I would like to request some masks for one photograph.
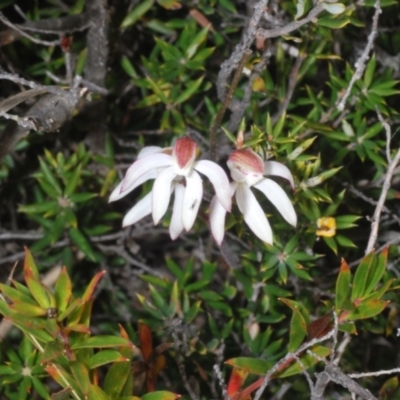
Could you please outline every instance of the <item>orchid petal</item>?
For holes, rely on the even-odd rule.
[[[284,219],[291,225],[296,226],[297,222],[297,216],[295,212],[294,208],[290,200],[285,192],[277,183],[270,179],[264,179],[257,184],[253,186],[261,191],[268,199],[278,210]]]
[[[214,238],[218,245],[222,243],[225,231],[225,221],[226,211],[215,195],[212,200],[210,205],[209,218],[211,230]]]
[[[182,212],[184,197],[185,187],[181,184],[178,183],[174,185],[175,187],[175,195],[172,215],[169,230],[171,239],[174,240],[180,235],[184,228],[183,225]]]
[[[290,171],[284,164],[274,161],[266,161],[264,164],[264,175],[270,175],[279,176],[289,181],[293,189],[295,188],[293,177]]]
[[[158,175],[158,171],[154,169],[149,171],[141,176],[140,178],[135,181],[135,183],[126,190],[125,191],[121,191],[122,187],[124,184],[125,178],[121,181],[119,185],[114,189],[109,198],[109,202],[112,202],[120,199],[124,197],[135,189],[142,184],[147,181],[151,179],[155,179]]]
[[[186,178],[186,188],[184,196],[183,207],[183,211],[182,215],[183,225],[186,231],[189,231],[192,227],[196,218],[201,201],[203,193],[203,188],[202,181],[198,173],[193,170]]]
[[[121,190],[124,192],[130,190],[132,186],[134,186],[139,178],[153,170],[164,167],[171,166],[172,164],[172,156],[162,153],[152,154],[153,155],[146,156],[134,162],[128,169],[125,176]]]
[[[231,192],[229,181],[223,169],[217,164],[211,161],[206,160],[202,160],[195,163],[194,168],[196,170],[207,177],[211,182],[214,188],[217,197],[219,201],[226,211],[231,211],[232,201],[230,192]]]
[[[137,160],[149,155],[160,153],[163,151],[163,148],[158,146],[146,146],[141,149],[137,156]]]
[[[236,191],[236,198],[239,209],[242,213],[247,224],[256,236],[261,240],[272,245],[273,241],[272,231],[269,223],[261,207],[256,198],[250,189],[246,184],[239,184]]]
[[[120,194],[123,181],[122,180],[112,192],[110,196],[108,201],[109,203],[114,201],[118,200],[124,196],[125,196],[125,192],[123,195]]]
[[[133,207],[130,210],[125,216],[123,220],[122,226],[125,227],[133,224],[150,214],[152,209],[152,192],[150,192],[144,197]]]
[[[156,225],[164,215],[167,210],[170,199],[171,191],[171,184],[176,175],[174,171],[173,166],[165,169],[159,174],[154,183],[152,193],[153,191],[153,197],[152,212],[154,224]]]

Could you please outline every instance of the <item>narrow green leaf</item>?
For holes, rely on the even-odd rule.
[[[57,279],[55,286],[55,292],[56,306],[59,314],[63,313],[67,308],[72,296],[72,284],[67,271],[66,267],[64,266],[61,271],[60,275]]]
[[[79,164],[74,170],[70,176],[69,177],[67,185],[65,189],[65,196],[69,196],[74,193],[79,183],[79,182],[81,176],[82,164]]]
[[[194,81],[192,81],[188,83],[188,87],[180,94],[174,102],[177,105],[182,103],[189,99],[192,95],[196,93],[201,85],[204,78],[205,77],[200,77],[200,78]]]
[[[365,284],[364,297],[370,294],[384,275],[386,269],[388,250],[387,246],[376,258],[375,256],[375,261],[368,275],[366,285]]]
[[[20,291],[4,284],[0,283],[0,291],[9,299],[13,302],[22,302],[37,306],[37,302],[29,296],[28,296]]]
[[[96,254],[91,246],[89,242],[80,230],[74,227],[69,229],[69,233],[72,240],[85,255],[92,261],[96,261],[97,257]]]
[[[293,312],[291,321],[290,325],[290,329],[288,349],[289,352],[293,352],[297,350],[307,335],[307,325],[302,315],[298,309],[294,309]]]
[[[365,70],[364,79],[364,84],[366,88],[369,88],[373,80],[375,74],[376,64],[376,58],[374,54],[370,59]]]
[[[350,269],[348,265],[343,258],[342,261],[338,277],[336,283],[336,299],[335,301],[336,311],[338,314],[340,310],[342,310],[345,303],[348,298],[350,290],[351,277],[351,273]]]
[[[97,368],[101,366],[109,363],[120,362],[125,362],[129,361],[129,359],[121,355],[121,353],[115,350],[103,350],[98,352],[89,359],[88,368],[91,369]]]
[[[357,268],[354,278],[353,283],[353,288],[351,298],[352,303],[357,299],[362,298],[365,292],[366,285],[369,273],[375,261],[375,257],[373,251],[366,256],[362,260]]]
[[[62,196],[62,190],[60,186],[58,181],[49,168],[49,166],[44,162],[42,158],[39,158],[40,167],[43,174],[43,175],[50,185],[54,188],[58,195],[58,196]]]
[[[76,350],[74,349],[93,348],[104,348],[113,347],[128,346],[132,346],[132,343],[128,340],[120,337],[107,335],[100,335],[88,338],[76,342],[71,345],[71,349]]]
[[[234,367],[242,369],[251,374],[260,375],[265,375],[268,371],[274,364],[273,362],[259,359],[255,358],[243,357],[236,358],[230,359],[224,362]]]
[[[154,1],[152,0],[144,0],[137,5],[124,19],[121,24],[121,28],[126,28],[132,25],[144,15],[153,5]]]

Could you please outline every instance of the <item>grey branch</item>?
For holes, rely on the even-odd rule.
[[[382,11],[380,5],[380,0],[376,0],[375,5],[375,13],[373,17],[373,22],[371,31],[368,37],[367,44],[362,54],[355,64],[356,70],[352,77],[350,82],[347,88],[345,93],[340,101],[337,106],[338,111],[343,111],[346,102],[349,96],[353,86],[356,81],[361,78],[363,73],[365,69],[366,63],[369,59],[369,55],[372,49],[375,38],[378,32],[378,27],[379,15]]]

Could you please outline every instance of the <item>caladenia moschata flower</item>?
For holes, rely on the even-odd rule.
[[[292,175],[288,168],[282,164],[274,161],[265,161],[256,153],[249,149],[240,149],[232,152],[227,163],[230,170],[233,181],[231,184],[231,195],[235,195],[237,204],[240,211],[243,215],[246,223],[258,238],[267,243],[272,244],[273,240],[272,230],[264,212],[251,189],[253,187],[262,192],[277,209],[286,221],[291,225],[295,226],[297,222],[297,216],[290,200],[282,188],[274,181],[264,176],[273,175],[282,177],[288,180],[294,189],[294,183]],[[224,232],[225,218],[226,212],[224,208],[217,197],[214,197],[210,206],[210,222],[212,233],[218,244],[222,243]]]
[[[140,152],[136,161],[129,167],[124,178],[111,194],[109,201],[114,201],[123,197],[140,185],[150,179],[155,179],[152,190],[135,205],[125,216],[123,222],[124,227],[135,223],[146,216],[152,214],[154,224],[158,223],[166,212],[170,201],[171,193],[175,196],[171,221],[169,229],[170,235],[173,240],[177,238],[183,230],[189,231],[193,225],[203,196],[203,184],[199,173],[205,175],[211,182],[215,190],[217,198],[225,212],[231,210],[231,198],[229,181],[223,169],[215,163],[207,160],[196,161],[197,145],[190,137],[182,137],[176,141],[173,148],[147,147]]]

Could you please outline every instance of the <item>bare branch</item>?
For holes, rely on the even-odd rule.
[[[349,96],[353,86],[356,81],[361,78],[363,73],[365,69],[366,64],[369,59],[369,55],[373,45],[375,39],[378,33],[378,27],[379,15],[382,11],[380,5],[380,0],[376,0],[374,7],[376,8],[373,18],[372,28],[368,38],[367,44],[362,54],[355,64],[356,70],[352,77],[350,82],[347,88],[345,93],[340,101],[337,106],[338,111],[343,111],[347,100]]]

